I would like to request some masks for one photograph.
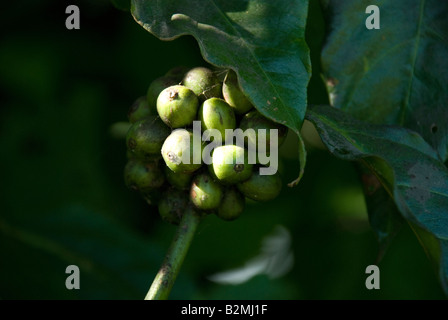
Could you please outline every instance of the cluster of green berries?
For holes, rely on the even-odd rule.
[[[152,81],[145,96],[138,98],[129,110],[128,117],[131,126],[127,133],[126,140],[128,161],[124,170],[125,183],[130,188],[139,192],[149,203],[157,205],[162,219],[173,224],[178,224],[184,211],[191,207],[199,214],[213,213],[225,220],[229,221],[238,218],[244,210],[246,198],[258,201],[266,201],[274,199],[281,192],[282,182],[279,174],[267,175],[260,175],[259,170],[260,165],[249,163],[245,147],[234,145],[221,145],[214,148],[211,154],[211,162],[208,166],[203,163],[201,153],[206,145],[205,141],[200,142],[200,153],[193,149],[192,121],[200,121],[202,130],[216,129],[225,137],[225,130],[240,128],[244,130],[252,127],[257,133],[259,129],[278,129],[278,146],[284,141],[288,129],[262,116],[253,106],[241,90],[235,72],[228,70],[216,72],[204,67],[197,67],[189,70],[179,67],[171,70],[163,76]],[[191,161],[182,161],[185,154],[189,155]],[[266,144],[269,152],[269,135]],[[236,163],[235,159],[245,159]]]

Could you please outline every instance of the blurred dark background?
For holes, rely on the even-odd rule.
[[[110,136],[110,126],[117,121],[126,121],[127,110],[137,97],[144,95],[150,82],[175,66],[182,65],[189,67],[205,64],[194,39],[185,36],[170,42],[160,41],[140,27],[128,12],[116,9],[107,1],[73,1],[69,3],[48,1],[9,2],[0,6],[0,211],[0,299],[143,299],[160,265],[176,228],[159,220],[156,208],[150,206],[124,186],[122,173],[126,160],[124,141]],[[302,182],[292,190],[285,185],[297,177],[298,169],[296,138],[291,135],[282,149],[285,188],[279,198],[267,204],[249,203],[242,217],[234,222],[224,222],[211,215],[201,225],[171,295],[172,299],[438,299],[444,297],[433,271],[417,240],[407,226],[402,229],[379,265],[381,272],[381,290],[366,290],[366,266],[376,263],[378,246],[369,225],[361,188],[353,165],[333,158],[310,142],[307,168]],[[319,50],[323,37],[323,20],[313,3],[307,32],[314,70],[309,89],[309,103],[327,103],[326,95],[319,77]],[[81,14],[81,30],[65,29],[65,7],[70,4],[78,4]],[[77,265],[81,271],[80,290],[67,290],[65,285],[67,265]],[[307,129],[308,142],[316,139],[315,132]]]

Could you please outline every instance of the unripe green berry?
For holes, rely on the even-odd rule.
[[[179,84],[180,80],[175,77],[171,76],[162,76],[152,81],[148,88],[147,93],[147,98],[148,104],[151,114],[155,115],[157,114],[157,110],[156,106],[157,104],[157,99],[160,93],[165,89],[171,86]]]
[[[188,193],[174,188],[170,188],[164,192],[159,202],[158,206],[158,210],[160,215],[163,220],[172,224],[178,225],[181,219],[182,215],[186,208],[189,200]]]
[[[198,113],[198,117],[201,122],[202,130],[212,129],[216,129],[221,133],[222,141],[226,140],[225,139],[225,129],[235,129],[236,125],[236,120],[234,112],[230,106],[223,100],[219,98],[210,98],[203,102],[200,108]]]
[[[165,140],[161,149],[162,156],[167,166],[176,173],[180,172],[187,173],[191,173],[202,167],[202,157],[203,145],[200,137],[196,137],[198,141],[194,142],[194,137],[193,133],[185,129],[176,129]]]
[[[146,97],[142,96],[137,99],[134,102],[131,106],[128,111],[128,119],[130,123],[134,123],[139,120],[149,116],[151,114]]]
[[[204,172],[194,176],[190,191],[190,198],[191,202],[195,205],[195,207],[201,210],[209,210],[216,209],[220,205],[223,193],[222,186],[214,180],[208,173]]]
[[[217,147],[213,150],[212,159],[212,164],[209,166],[212,176],[216,177],[222,184],[235,184],[247,180],[251,176],[253,164],[248,163],[247,151],[243,148],[235,145],[225,145]]]
[[[255,132],[255,136],[249,136],[247,142],[249,147],[251,147],[259,149],[258,143],[259,137],[259,129],[266,129],[266,151],[270,152],[270,144],[271,138],[270,130],[272,129],[277,130],[278,139],[276,145],[273,140],[273,147],[277,148],[281,146],[285,140],[289,129],[285,126],[277,123],[265,117],[259,112],[257,110],[253,110],[244,115],[240,123],[240,128],[244,131],[248,129],[253,129]]]
[[[218,217],[222,219],[227,221],[231,221],[237,219],[242,213],[244,209],[245,205],[245,198],[243,194],[239,192],[236,188],[232,187],[225,190],[221,203],[215,213]]]
[[[168,166],[165,166],[165,170],[164,171],[166,179],[172,186],[180,190],[187,190],[190,188],[193,175],[192,173],[176,172],[172,171]]]
[[[200,101],[204,101],[207,99],[214,97],[221,97],[222,91],[222,84],[213,72],[213,71],[207,68],[203,67],[197,67],[188,71],[185,75],[182,82],[183,85],[191,89],[198,96]]]
[[[273,175],[260,175],[259,170],[254,170],[254,171],[249,179],[241,183],[237,184],[238,190],[246,197],[253,200],[258,201],[268,201],[276,198],[279,194],[282,188],[282,181],[280,176],[278,172]]]
[[[160,119],[153,116],[139,120],[133,124],[127,133],[126,140],[127,147],[133,157],[139,159],[146,161],[154,159],[160,158],[160,150],[166,138],[167,138],[171,131]]]
[[[171,86],[163,90],[157,98],[157,111],[162,121],[172,128],[178,128],[187,126],[192,124],[193,120],[195,120],[197,113],[199,104],[198,99],[194,92],[186,87],[179,85]]]
[[[133,190],[137,191],[144,195],[151,192],[160,187],[164,184],[165,178],[162,170],[158,162],[143,162],[138,160],[130,159],[126,164],[124,170],[124,175],[125,185],[129,188]]]
[[[236,73],[232,70],[229,70],[225,78],[223,83],[222,90],[223,96],[226,102],[234,109],[235,113],[240,115],[246,113],[252,109],[253,107],[252,103],[250,102],[242,91],[239,85]]]

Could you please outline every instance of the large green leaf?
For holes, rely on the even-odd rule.
[[[363,187],[370,225],[375,233],[379,244],[378,261],[381,260],[391,242],[401,228],[403,223],[403,219],[399,213],[394,201],[390,196],[372,171],[361,164],[358,164],[359,169],[359,173]]]
[[[448,199],[448,170],[442,162],[438,159],[437,154],[418,134],[405,128],[381,125],[374,125],[359,121],[343,112],[328,106],[316,106],[309,109],[307,117],[317,128],[323,141],[333,155],[343,159],[359,161],[372,170],[394,201],[403,217],[412,225],[422,229],[425,234],[425,239],[420,238],[426,246],[427,252],[438,264],[438,271],[443,288],[448,293]]]
[[[203,1],[172,0],[160,1],[132,0],[131,11],[136,21],[151,33],[163,40],[171,40],[183,35],[192,35],[198,42],[204,59],[218,67],[231,68],[237,72],[242,89],[261,113],[277,122],[284,124],[296,132],[300,139],[301,176],[304,169],[306,153],[300,135],[300,129],[305,115],[307,103],[307,85],[310,78],[311,68],[308,48],[304,38],[308,4],[308,0],[256,1],[225,0]]]
[[[448,2],[437,0],[388,0],[372,3],[356,0],[333,1],[323,0],[329,31],[322,55],[323,70],[334,106],[344,110],[360,119],[379,124],[395,124],[409,128],[419,133],[437,152],[440,159],[444,161],[448,159],[448,109],[446,105],[448,98],[447,82],[448,78]],[[377,4],[380,10],[380,29],[367,30],[365,23],[368,16],[365,12],[368,4]]]

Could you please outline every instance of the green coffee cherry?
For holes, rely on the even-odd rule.
[[[162,121],[172,128],[178,128],[187,126],[192,124],[196,117],[199,104],[198,99],[194,92],[186,87],[179,85],[171,86],[163,90],[157,98],[157,111]]]
[[[190,191],[190,199],[193,204],[197,208],[201,210],[209,210],[216,209],[220,205],[223,193],[222,186],[214,180],[208,173],[204,172],[197,175],[193,178],[193,180]]]
[[[229,70],[227,73],[223,83],[222,90],[223,96],[226,102],[234,109],[235,113],[240,115],[246,113],[252,109],[253,107],[252,103],[250,102],[242,91],[239,85],[236,73],[232,70]]]
[[[137,160],[130,159],[126,164],[124,170],[124,175],[125,185],[129,188],[133,190],[137,191],[144,195],[151,192],[160,187],[164,184],[165,180],[164,174],[158,162],[147,162],[147,163]]]
[[[244,209],[245,205],[245,199],[244,195],[237,190],[238,189],[232,187],[225,190],[221,203],[215,213],[218,217],[222,219],[227,221],[231,221],[237,219],[242,213]]]
[[[147,93],[147,98],[149,109],[150,107],[151,114],[156,115],[157,113],[156,104],[157,106],[157,99],[159,95],[164,89],[169,87],[175,85],[179,84],[180,80],[175,77],[171,76],[162,76],[152,81],[148,88]]]
[[[161,149],[162,156],[167,166],[174,172],[192,173],[202,166],[202,157],[203,145],[200,137],[194,138],[193,133],[185,129],[176,129],[167,137]]]
[[[131,106],[128,111],[128,119],[130,123],[135,123],[135,122],[151,115],[147,100],[145,96],[142,96],[137,99],[134,102]]]
[[[140,159],[145,161],[160,158],[160,150],[166,138],[167,138],[171,131],[160,119],[153,117],[148,117],[135,122],[128,131],[126,137],[126,144],[133,158]]]
[[[178,172],[176,173],[173,171],[167,166],[165,166],[165,170],[164,171],[166,179],[172,186],[180,190],[187,190],[190,188],[193,175],[192,173],[188,173]]]
[[[213,150],[212,159],[212,164],[210,164],[209,169],[213,177],[214,177],[224,184],[235,184],[246,180],[251,176],[253,164],[248,163],[247,151],[243,148],[235,145],[225,145],[217,147]]]
[[[253,200],[258,201],[268,201],[276,198],[279,194],[282,188],[282,182],[280,176],[278,172],[273,175],[260,175],[260,174],[258,169],[254,171],[249,179],[241,183],[237,184],[238,190],[246,197]]]
[[[222,141],[225,141],[225,129],[235,129],[236,125],[236,120],[234,112],[230,106],[223,100],[219,98],[210,98],[203,102],[200,108],[198,113],[198,117],[201,122],[202,130],[212,129],[216,129],[221,133]]]
[[[277,123],[265,117],[259,112],[257,110],[253,110],[244,115],[240,123],[240,128],[244,131],[248,129],[252,129],[256,132],[254,137],[249,136],[248,141],[247,139],[248,146],[256,147],[258,151],[258,144],[259,132],[258,130],[262,129],[266,129],[266,151],[270,151],[270,135],[271,137],[270,130],[273,129],[277,129],[278,138],[277,143],[273,147],[277,148],[281,146],[285,140],[289,129],[285,126]]]
[[[203,67],[196,67],[187,72],[184,77],[182,83],[185,86],[189,88],[198,96],[200,101],[204,101],[207,99],[214,97],[221,97],[222,91],[222,84],[213,72],[213,71],[207,68]]]
[[[170,188],[164,192],[159,202],[158,206],[158,210],[160,215],[163,220],[172,224],[178,225],[181,219],[183,213],[187,206],[189,200],[188,193],[174,188]]]

